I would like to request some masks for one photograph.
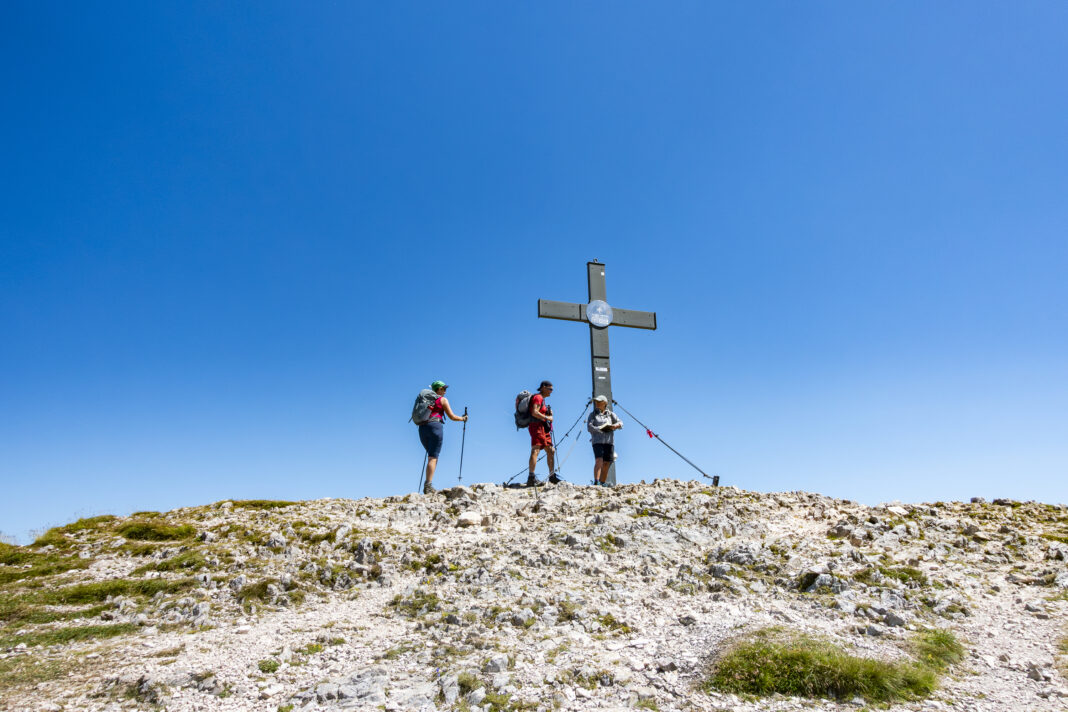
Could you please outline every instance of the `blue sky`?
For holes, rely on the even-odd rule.
[[[551,377],[556,411],[569,425],[589,396],[588,337],[584,325],[536,319],[537,298],[584,302],[586,261],[606,262],[610,304],[658,312],[658,331],[612,329],[615,398],[723,483],[763,491],[804,489],[871,503],[990,497],[1068,501],[1068,95],[1064,91],[1068,7],[1062,3],[389,3],[109,3],[106,7],[17,1],[0,7],[0,130],[0,530],[26,541],[30,531],[85,515],[167,509],[225,499],[383,496],[415,489],[423,455],[408,417],[414,394],[433,379],[447,379],[454,407],[469,407],[463,481],[502,481],[524,467],[528,443],[509,421],[514,393]],[[697,474],[629,422],[617,441],[621,482]],[[456,483],[461,428],[449,425],[436,484]],[[593,456],[584,437],[565,464],[564,477],[585,482]]]

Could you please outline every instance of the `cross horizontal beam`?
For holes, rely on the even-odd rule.
[[[586,304],[581,304],[538,299],[538,317],[543,318],[584,322],[588,322],[585,313]],[[625,309],[612,308],[613,319],[609,325],[653,330],[657,329],[656,313]]]

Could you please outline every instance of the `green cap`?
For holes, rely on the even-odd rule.
[[[441,388],[448,388],[448,385],[444,382],[440,380],[435,380],[431,385],[431,390],[435,391]]]

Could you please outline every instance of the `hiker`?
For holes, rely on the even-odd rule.
[[[531,440],[531,448],[527,486],[539,486],[544,483],[535,478],[535,470],[539,451],[544,449],[550,473],[549,482],[555,484],[562,481],[555,471],[555,452],[552,441],[552,423],[553,419],[551,407],[544,400],[549,397],[554,389],[551,381],[543,380],[539,386],[538,393],[530,398],[530,414],[532,418],[528,428]]]
[[[445,396],[448,385],[437,379],[430,386],[430,390],[437,396],[429,404],[429,415],[427,420],[418,424],[420,441],[426,451],[427,461],[423,494],[431,494],[437,491],[432,485],[432,481],[443,442],[443,425],[446,415],[450,420],[466,422],[468,415],[457,416],[452,410],[448,400]]]
[[[590,433],[595,460],[594,469],[594,486],[610,486],[607,481],[608,472],[615,458],[614,453],[614,431],[622,428],[623,424],[619,417],[613,412],[607,408],[608,400],[605,395],[598,395],[593,399],[594,408],[587,420],[587,427]]]

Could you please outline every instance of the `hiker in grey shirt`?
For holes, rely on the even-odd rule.
[[[614,431],[622,428],[623,424],[618,416],[611,411],[607,409],[607,397],[600,395],[594,398],[594,408],[587,420],[587,428],[590,433],[595,457],[594,474],[594,484],[600,486],[609,486],[607,482],[608,472],[614,459]]]

